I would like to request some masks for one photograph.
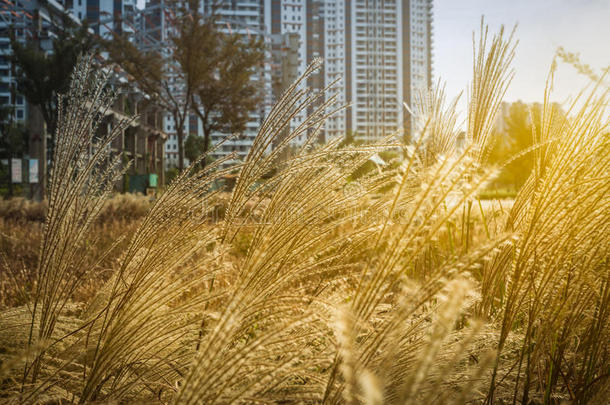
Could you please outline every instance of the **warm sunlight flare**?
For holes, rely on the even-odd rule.
[[[9,93],[1,108],[0,293],[0,402],[10,404],[497,404],[607,404],[610,392],[610,142],[608,68],[598,70],[570,49],[554,48],[537,101],[507,101],[521,44],[530,40],[511,25],[490,28],[482,18],[475,28],[468,86],[460,95],[433,73],[432,0],[238,0],[230,2],[151,0],[142,8],[120,0],[121,12],[104,13],[105,2],[91,1],[66,4],[34,1],[36,9],[6,0],[0,26],[7,39],[0,66]],[[585,83],[567,103],[558,103],[553,90],[562,80],[559,67],[572,69]]]

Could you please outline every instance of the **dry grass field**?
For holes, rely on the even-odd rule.
[[[102,72],[92,69],[86,57],[78,65],[60,119],[47,207],[20,201],[0,203],[2,270],[0,326],[0,401],[7,403],[168,403],[183,404],[240,403],[411,404],[606,403],[610,395],[610,145],[608,130],[608,88],[594,82],[568,111],[567,118],[555,116],[547,92],[536,146],[530,151],[535,169],[513,202],[480,202],[476,197],[499,170],[486,162],[495,115],[510,80],[515,41],[503,31],[493,36],[484,29],[477,41],[465,144],[458,148],[455,104],[447,101],[442,88],[423,95],[413,111],[420,127],[415,145],[403,145],[393,136],[368,145],[341,146],[340,140],[317,146],[315,138],[335,98],[307,92],[296,84],[288,90],[263,124],[230,192],[211,186],[236,168],[224,168],[222,159],[202,167],[196,163],[174,180],[154,201],[111,195],[112,185],[124,170],[121,159],[112,156],[108,147],[116,132],[102,139],[92,138],[98,118],[113,100]],[[385,168],[366,172],[354,180],[353,173],[375,154],[397,150],[395,160]],[[315,110],[298,129],[282,139],[284,129],[296,112],[310,107]],[[291,139],[305,133],[310,141],[289,159],[278,159]],[[268,153],[271,143],[280,145]]]

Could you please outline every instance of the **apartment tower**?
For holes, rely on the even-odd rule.
[[[330,87],[331,93],[338,93],[338,103],[351,105],[328,120],[325,130],[326,139],[330,139],[350,133],[358,140],[371,141],[404,130],[406,134],[411,134],[411,121],[402,103],[412,104],[417,90],[429,88],[432,76],[432,0],[325,0],[324,5],[324,30],[325,84]]]

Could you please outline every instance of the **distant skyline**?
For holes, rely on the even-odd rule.
[[[434,0],[433,44],[434,50],[433,64],[435,80],[441,79],[446,82],[448,95],[452,97],[464,90],[462,105],[465,101],[467,87],[472,75],[472,32],[479,30],[481,15],[485,17],[492,33],[496,32],[502,23],[509,32],[517,22],[516,37],[519,41],[514,62],[515,77],[504,99],[509,102],[520,100],[527,102],[542,101],[545,82],[555,50],[561,45],[569,52],[579,53],[582,61],[598,71],[610,65],[610,0]],[[571,66],[560,64],[555,83],[554,100],[562,102],[570,95],[575,93],[588,81],[575,72]],[[137,0],[138,7],[142,8],[146,0]]]

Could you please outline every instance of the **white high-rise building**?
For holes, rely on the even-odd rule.
[[[283,69],[289,69],[293,74],[284,75],[285,78],[290,77],[292,81],[304,73],[308,65],[307,54],[307,0],[271,0],[271,11],[272,9],[270,32],[274,42],[280,44],[274,46],[286,47],[287,43],[292,45],[293,41],[285,40],[289,36],[295,40],[296,56],[296,60],[291,60],[283,64]],[[306,118],[307,111],[302,111],[290,122],[290,130],[295,130]],[[301,134],[292,142],[298,145],[302,144],[305,140],[306,134]],[[279,91],[276,91],[276,98],[292,83],[281,83]],[[284,51],[284,58],[290,57]],[[306,83],[302,83],[302,87],[306,87]],[[283,39],[278,41],[278,37]]]
[[[12,51],[11,42],[11,36],[14,36],[15,40],[23,44],[35,38],[40,49],[46,52],[51,52],[53,47],[53,39],[57,37],[57,31],[63,28],[64,14],[72,24],[78,25],[79,21],[64,2],[53,2],[37,0],[25,1],[6,1],[0,13],[0,108],[9,107],[12,111],[13,117],[16,121],[24,123],[27,119],[30,107],[22,94],[17,91],[17,71],[11,60]]]
[[[433,34],[432,25],[433,21],[432,6],[432,0],[411,0],[407,2],[410,8],[404,10],[403,15],[408,15],[409,19],[408,24],[403,24],[408,31],[403,34],[403,41],[406,45],[407,52],[403,52],[408,56],[404,59],[407,69],[405,69],[406,75],[405,82],[408,82],[411,87],[409,94],[410,98],[404,100],[409,103],[413,103],[413,94],[420,89],[430,87],[432,83],[432,63],[433,49],[432,44]]]
[[[324,36],[325,82],[327,86],[340,79],[331,89],[331,93],[337,92],[339,104],[351,104],[350,108],[340,112],[328,120],[325,130],[327,140],[351,132],[357,139],[371,141],[403,129],[407,132],[411,131],[411,122],[402,103],[412,104],[415,92],[430,87],[432,74],[432,0],[324,0]]]
[[[352,64],[347,59],[350,55],[347,53],[350,36],[346,31],[348,28],[349,19],[346,13],[349,8],[349,2],[344,0],[325,0],[323,12],[324,12],[324,20],[323,24],[324,30],[324,40],[323,57],[325,62],[324,66],[325,74],[324,81],[326,86],[330,86],[327,95],[337,94],[337,101],[339,105],[345,105],[348,101],[348,70]],[[326,123],[325,130],[326,139],[331,139],[337,137],[345,137],[347,128],[348,110],[344,109],[331,116]]]
[[[395,132],[402,119],[402,107],[400,102],[403,98],[402,90],[398,84],[402,82],[402,61],[400,50],[401,46],[400,19],[402,3],[394,0],[369,0],[351,2],[351,19],[349,28],[351,36],[349,64],[350,91],[352,107],[348,125],[354,130],[357,137],[364,140],[373,140]]]
[[[205,15],[209,15],[213,12],[218,18],[219,28],[223,32],[242,35],[245,39],[258,38],[263,40],[270,46],[269,28],[271,24],[271,0],[233,0],[229,1],[201,0],[201,10]],[[271,69],[269,64],[266,60],[263,67],[253,75],[251,80],[258,83],[263,93],[263,103],[257,110],[250,113],[250,120],[247,124],[244,132],[238,136],[224,143],[221,148],[215,152],[214,157],[224,156],[233,152],[237,153],[238,159],[242,160],[246,157],[264,119],[269,112],[273,101],[271,95]],[[212,144],[218,143],[230,134],[212,133]]]

